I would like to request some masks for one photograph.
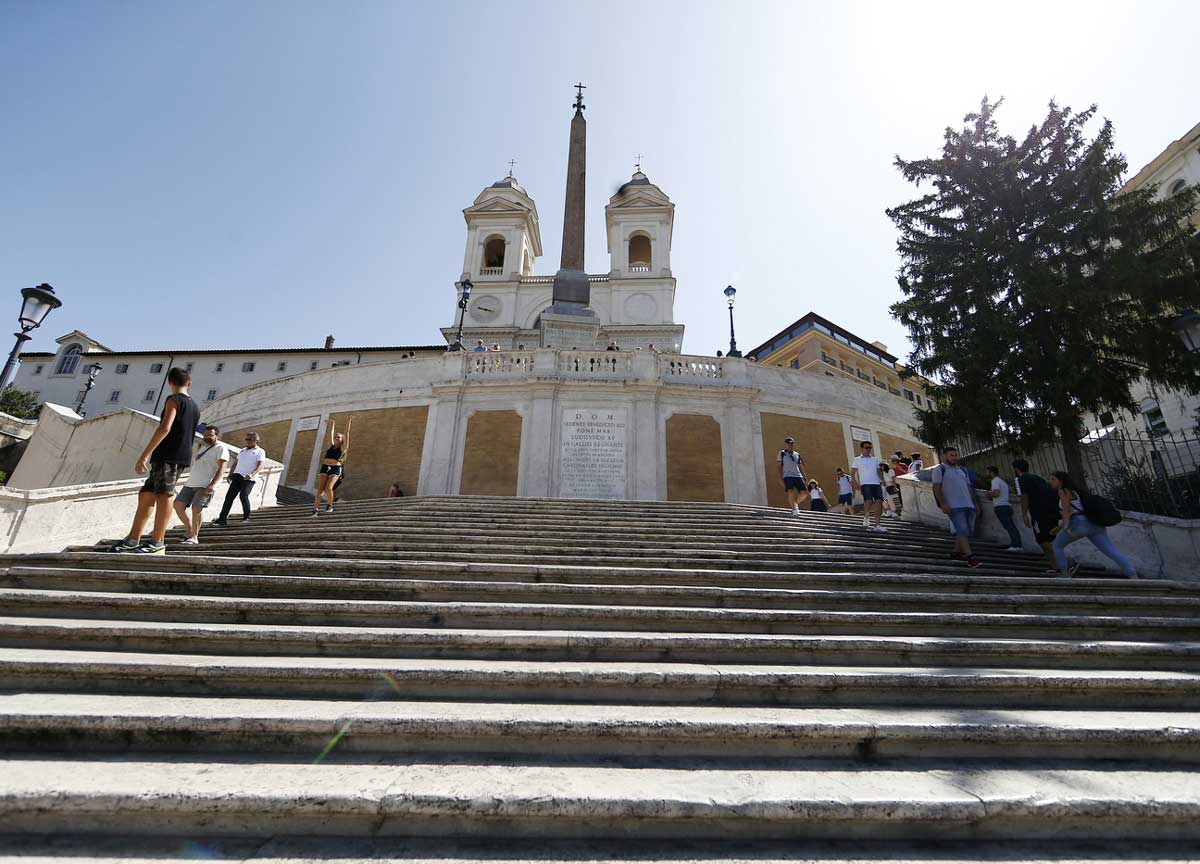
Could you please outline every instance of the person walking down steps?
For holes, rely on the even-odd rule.
[[[1086,537],[1103,554],[1116,563],[1127,578],[1138,578],[1135,566],[1115,545],[1107,533],[1107,527],[1120,523],[1121,515],[1108,499],[1079,492],[1070,475],[1062,470],[1051,473],[1050,486],[1058,495],[1061,508],[1061,524],[1053,531],[1054,537],[1052,547],[1060,574],[1059,578],[1069,578],[1076,570],[1078,565],[1070,566],[1065,549],[1071,543]]]
[[[350,430],[352,419],[347,421],[345,434],[337,432],[335,421],[330,417],[326,422],[330,437],[330,445],[324,454],[317,478],[317,487],[312,516],[319,516],[322,497],[327,497],[328,503],[324,511],[331,514],[334,510],[335,488],[344,471],[344,461],[350,447]]]
[[[777,459],[780,469],[780,477],[786,491],[788,499],[793,515],[799,516],[799,505],[802,498],[807,496],[806,481],[803,471],[803,460],[799,453],[794,449],[794,438],[789,436],[784,439],[784,448],[779,453]]]
[[[213,523],[215,527],[228,527],[227,519],[235,499],[240,499],[243,513],[243,522],[249,521],[251,512],[250,493],[256,483],[255,479],[264,466],[266,455],[260,444],[257,432],[248,432],[244,440],[245,446],[237,455],[234,467],[229,480],[229,487],[218,519]]]
[[[171,392],[166,400],[159,424],[135,465],[137,475],[146,475],[146,480],[138,495],[137,507],[128,536],[109,546],[109,552],[165,555],[165,535],[173,510],[172,506],[176,485],[183,474],[191,466],[193,441],[200,414],[199,408],[187,393],[192,379],[189,372],[180,368],[172,368],[168,374],[168,384]],[[152,512],[154,516],[151,540],[141,541]]]

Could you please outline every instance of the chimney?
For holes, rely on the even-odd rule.
[[[324,350],[331,350],[334,346],[334,335],[328,335],[325,340]]]

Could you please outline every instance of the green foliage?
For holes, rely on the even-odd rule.
[[[0,412],[22,419],[37,419],[40,406],[32,392],[10,387],[0,393]]]
[[[1169,325],[1179,310],[1194,306],[1200,293],[1188,220],[1196,206],[1196,188],[1159,201],[1153,188],[1118,194],[1127,164],[1115,150],[1112,124],[1105,120],[1090,138],[1096,107],[1077,113],[1051,103],[1047,116],[1020,140],[1001,134],[994,119],[998,103],[984,99],[978,112],[967,115],[962,130],[947,129],[940,156],[896,163],[906,180],[929,189],[924,195],[886,211],[899,229],[899,284],[905,298],[892,306],[893,315],[907,327],[913,343],[911,369],[938,382],[931,392],[935,406],[918,413],[923,440],[942,442],[965,435],[1002,439],[1025,452],[1061,436],[1070,462],[1083,414],[1113,409],[1135,412],[1132,386],[1143,377],[1154,383],[1195,391],[1200,388],[1200,352],[1189,353]]]

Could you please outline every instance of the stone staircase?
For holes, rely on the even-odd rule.
[[[315,519],[302,507],[271,508],[223,530],[205,527],[199,547],[171,545],[168,556],[117,556],[81,550],[0,560],[0,860],[188,857],[185,840],[210,858],[629,859],[665,860],[1188,860],[1200,837],[1200,583],[1043,576],[1041,559],[981,547],[986,566],[973,572],[949,559],[950,539],[920,526],[890,522],[888,535],[865,532],[856,518],[726,505],[491,498],[417,498],[348,502]]]

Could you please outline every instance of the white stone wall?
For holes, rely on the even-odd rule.
[[[564,411],[620,411],[625,418],[625,498],[649,500],[666,499],[665,423],[675,413],[710,413],[722,427],[724,481],[727,501],[749,504],[765,504],[766,494],[759,414],[766,411],[842,423],[848,455],[853,451],[850,425],[911,438],[912,413],[909,404],[843,381],[732,358],[691,357],[638,351],[592,352],[540,349],[526,352],[454,353],[399,363],[377,363],[334,369],[246,388],[211,405],[211,418],[232,429],[282,420],[391,407],[426,405],[430,408],[418,494],[456,494],[459,490],[468,417],[475,411],[513,409],[523,418],[518,495],[555,496],[561,494],[562,419]],[[290,462],[292,443],[290,439],[282,460]],[[303,487],[312,484],[312,466]]]

